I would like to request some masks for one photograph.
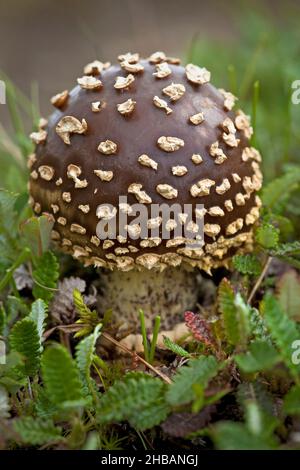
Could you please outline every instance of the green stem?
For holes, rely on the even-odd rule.
[[[160,316],[156,316],[155,321],[154,327],[152,340],[151,343],[149,359],[149,363],[152,364],[154,360],[155,352],[157,341],[159,331],[160,327],[161,320]]]
[[[146,330],[145,320],[145,316],[143,310],[140,309],[139,314],[140,319],[141,331],[143,339],[144,353],[145,360],[150,363],[149,358],[149,351],[147,335]]]

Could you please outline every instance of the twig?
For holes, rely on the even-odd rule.
[[[167,383],[170,384],[172,383],[171,379],[166,375],[160,371],[150,364],[148,362],[138,355],[134,353],[124,345],[120,343],[120,342],[116,340],[108,334],[106,333],[102,333],[102,336],[119,348],[126,352],[130,355],[133,356],[139,361],[144,364],[147,368],[151,370],[163,380]]]
[[[252,301],[265,276],[266,275],[273,257],[269,256],[267,259],[262,271],[255,284],[251,291],[247,301],[249,305]]]

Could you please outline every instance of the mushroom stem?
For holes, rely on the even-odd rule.
[[[196,305],[199,291],[199,287],[196,274],[191,268],[187,267],[182,269],[168,268],[161,272],[154,270],[149,271],[145,270],[140,271],[134,270],[128,272],[112,271],[114,272],[101,271],[100,278],[100,294],[98,302],[100,311],[104,311],[111,308],[113,312],[113,319],[118,321],[122,320],[125,327],[133,327],[137,332],[140,328],[139,321],[139,310],[141,309],[145,312],[146,328],[152,329],[155,317],[160,314],[161,320],[161,329],[171,329],[177,323],[183,320],[183,314],[185,310],[193,309]]]

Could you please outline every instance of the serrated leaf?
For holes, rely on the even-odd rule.
[[[267,249],[271,249],[275,248],[278,244],[279,238],[279,230],[275,227],[269,223],[264,223],[258,227],[256,231],[255,237],[257,242],[264,248]]]
[[[290,243],[280,244],[271,252],[272,255],[281,257],[282,256],[295,256],[300,254],[300,243],[299,241],[295,241]]]
[[[127,373],[123,379],[116,382],[109,389],[101,398],[97,410],[97,418],[99,422],[103,424],[113,422],[128,421],[134,427],[140,430],[151,428],[164,420],[169,412],[169,408],[164,399],[164,395],[166,386],[161,380],[139,372]]]
[[[196,340],[202,343],[206,346],[211,346],[209,347],[215,348],[215,340],[212,331],[211,324],[202,315],[193,313],[192,311],[186,311],[184,315],[185,323],[188,328],[192,333]]]
[[[238,366],[243,372],[248,373],[253,373],[268,370],[272,368],[275,364],[279,362],[280,358],[278,353],[273,346],[268,343],[264,341],[255,341],[250,344],[248,352],[244,354],[240,354],[233,356]]]
[[[223,324],[226,337],[229,344],[234,346],[238,344],[240,339],[239,327],[238,324],[235,303],[234,305],[235,295],[233,289],[229,281],[224,278],[221,282],[218,289],[218,300],[219,310],[222,315]]]
[[[99,322],[97,311],[92,310],[88,307],[84,301],[83,297],[78,289],[74,289],[73,294],[74,305],[77,312],[80,318],[76,322],[76,323],[85,325],[80,331],[75,334],[77,338],[91,333],[95,327]]]
[[[17,419],[14,423],[14,427],[15,431],[19,434],[23,444],[36,445],[40,445],[54,441],[62,440],[61,432],[62,434],[62,429],[55,426],[51,420],[42,418],[36,418],[29,416]]]
[[[251,336],[255,339],[264,341],[270,343],[272,342],[266,325],[262,316],[259,311],[255,308],[250,308],[249,311],[249,320],[251,332]]]
[[[295,270],[290,270],[283,274],[278,283],[277,288],[277,297],[280,305],[290,318],[296,320],[300,321],[300,277]]]
[[[59,407],[57,406],[52,402],[50,400],[44,388],[40,386],[40,387],[37,388],[36,393],[36,398],[34,404],[34,408],[36,413],[38,417],[42,418],[46,418],[46,419],[58,414],[59,410]]]
[[[35,284],[33,290],[33,294],[36,299],[40,298],[47,302],[51,300],[54,294],[54,290],[57,286],[57,282],[59,275],[59,265],[56,256],[51,252],[47,250],[41,257],[37,259],[37,263],[35,268],[33,271],[33,277]]]
[[[249,255],[237,255],[233,257],[233,265],[236,270],[243,274],[251,275],[256,276],[260,273],[261,269],[261,265],[259,261],[256,256],[252,254],[247,254]]]
[[[195,389],[193,389],[193,385],[198,384],[205,390],[210,380],[215,377],[222,366],[222,363],[218,363],[214,356],[203,356],[189,361],[187,366],[182,366],[173,378],[173,382],[169,387],[166,397],[169,404],[174,405],[179,405],[189,403],[197,398]]]
[[[65,402],[75,402],[83,400],[82,385],[77,367],[67,350],[62,346],[58,344],[45,350],[42,357],[42,376],[47,394],[50,400],[55,404],[63,407]]]
[[[225,335],[229,344],[233,346],[245,345],[250,332],[250,312],[251,308],[246,304],[240,294],[235,295],[233,288],[228,280],[224,278],[219,285],[218,294],[218,299],[219,311],[221,312]]]
[[[77,366],[80,372],[83,383],[86,389],[86,393],[91,392],[94,387],[90,373],[90,369],[92,365],[95,352],[95,348],[98,337],[99,339],[101,326],[99,323],[95,329],[93,333],[80,341],[76,347],[76,360]]]
[[[31,318],[24,318],[16,323],[12,329],[9,336],[9,340],[12,351],[16,351],[23,357],[24,363],[17,368],[24,376],[34,376],[39,368],[40,362],[40,340],[36,324]]]
[[[293,363],[292,359],[293,351],[292,347],[293,343],[299,339],[299,333],[296,325],[286,314],[282,309],[275,297],[270,294],[266,294],[261,304],[260,309],[264,317],[270,333],[278,348],[282,359],[290,370],[294,377],[298,377],[300,373],[300,367]]]
[[[37,327],[40,343],[40,349],[42,352],[42,347],[43,335],[45,327],[45,321],[47,317],[47,306],[43,300],[39,299],[34,302],[33,302],[31,307],[31,311],[28,317],[34,321]]]
[[[163,340],[165,347],[177,355],[183,357],[190,357],[190,353],[183,348],[179,345],[173,342],[170,338],[165,336]]]

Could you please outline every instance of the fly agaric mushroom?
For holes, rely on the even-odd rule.
[[[163,329],[172,329],[182,311],[195,306],[197,296],[195,268],[209,272],[214,268],[227,266],[233,254],[248,252],[252,246],[252,229],[259,216],[260,199],[255,193],[261,188],[260,153],[249,144],[252,131],[248,118],[242,111],[232,112],[235,98],[231,93],[217,89],[209,83],[210,73],[205,69],[192,64],[182,67],[177,59],[168,58],[163,52],[156,52],[147,60],[140,60],[138,54],[119,55],[120,65],[103,64],[96,60],[84,69],[86,74],[77,80],[78,84],[72,91],[56,95],[51,101],[57,109],[49,118],[48,124],[32,135],[36,148],[35,155],[29,158],[31,202],[36,213],[46,212],[51,214],[54,222],[53,239],[58,246],[84,264],[101,268],[102,291],[101,308],[112,308],[116,319],[123,319],[134,328],[138,328],[138,309],[143,307],[149,326],[157,313],[161,315]],[[185,205],[189,205],[197,216],[203,219],[204,245],[191,249],[185,237],[174,236],[176,227],[186,222]],[[127,234],[116,233],[113,239],[102,240],[97,231],[99,220],[120,220],[121,214],[127,217]],[[171,206],[175,203],[180,204],[183,209],[176,220],[151,216],[151,208],[154,204]],[[133,222],[132,206],[139,203],[147,208],[147,234],[141,238],[141,226]],[[191,219],[188,226],[192,233],[197,233],[197,225]],[[166,240],[162,235],[164,225],[170,236]],[[126,196],[126,203],[120,203],[119,196]],[[151,236],[153,227],[157,229],[156,237]]]

